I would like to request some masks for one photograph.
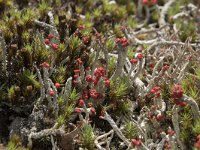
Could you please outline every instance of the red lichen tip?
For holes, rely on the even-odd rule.
[[[172,145],[168,143],[165,143],[164,146],[164,148],[169,149],[171,149]]]
[[[74,73],[80,73],[80,70],[74,70]]]
[[[195,146],[196,148],[200,148],[200,140],[198,140],[195,144]]]
[[[45,39],[44,42],[47,46],[48,45],[50,44],[50,40],[49,39]]]
[[[76,113],[81,113],[81,108],[76,107],[75,110]]]
[[[156,95],[159,96],[160,96],[160,92],[158,92],[162,89],[158,86],[156,86],[150,90],[151,93]]]
[[[145,5],[149,3],[149,0],[143,0],[144,1],[142,1],[144,5],[145,3]]]
[[[78,75],[75,75],[73,76],[75,80],[77,78],[80,76]]]
[[[99,95],[99,94],[95,89],[91,89],[90,92],[90,97],[93,99],[97,99]]]
[[[100,77],[96,77],[93,81],[95,87],[98,83],[99,79],[99,78]]]
[[[188,104],[185,102],[180,101],[180,103],[179,101],[177,105],[181,106],[179,107],[184,107]]]
[[[99,77],[104,77],[106,74],[106,70],[102,67],[98,67],[100,68],[96,68],[94,71],[94,76]]]
[[[89,98],[88,94],[83,94],[83,96],[86,100],[87,99]]]
[[[168,70],[169,69],[169,65],[165,65],[162,67],[164,71]]]
[[[91,107],[90,110],[91,113],[95,114],[96,112],[96,111],[94,107]]]
[[[97,32],[95,32],[95,37],[96,35],[97,39],[101,39],[101,34]]]
[[[90,41],[89,40],[87,36],[83,36],[82,38],[82,42],[85,44],[86,44]]]
[[[52,39],[54,36],[51,32],[48,36],[49,39]]]
[[[137,64],[138,60],[134,58],[133,58],[130,60],[131,64]]]
[[[157,91],[161,90],[161,87],[157,86],[153,88],[155,89],[153,90]]]
[[[52,49],[57,50],[58,48],[58,44],[53,43],[52,45]]]
[[[196,138],[200,140],[200,134],[198,134]]]
[[[83,25],[79,25],[78,29],[81,30],[85,29],[85,26]]]
[[[158,98],[162,95],[161,94],[160,92],[155,92],[155,97]]]
[[[106,87],[109,88],[110,86],[110,80],[108,79],[107,78],[104,82]]]
[[[55,83],[56,88],[60,88],[61,86],[61,84],[59,83]]]
[[[77,63],[81,65],[82,64],[84,63],[82,62],[81,58],[79,58],[75,61],[77,61]]]
[[[175,100],[177,100],[181,98],[182,97],[184,92],[182,86],[178,84],[175,84],[172,89],[172,98]]]
[[[153,95],[156,91],[154,89],[151,89],[150,91]]]
[[[140,60],[142,60],[144,56],[142,53],[137,53],[136,57]]]
[[[50,91],[49,94],[52,98],[55,94],[55,92],[54,91]]]
[[[175,131],[171,129],[168,129],[167,132],[170,136],[173,136],[175,133]]]
[[[79,102],[79,107],[82,107],[85,103],[83,99],[80,99]]]
[[[165,117],[161,114],[157,114],[156,119],[158,122],[163,120],[164,118]]]
[[[157,0],[144,0],[141,2],[145,5],[153,5],[157,4]]]
[[[87,75],[85,79],[86,79],[87,82],[93,82],[92,75]]]
[[[157,0],[151,0],[152,5],[153,4],[157,4]]]
[[[132,139],[131,142],[133,145],[139,147],[137,146],[141,146],[141,140],[139,139],[140,140],[134,139]]]
[[[51,67],[50,66],[47,62],[42,62],[44,63],[40,64],[40,67],[47,68]]]
[[[118,43],[120,43],[123,47],[127,47],[129,45],[128,40],[128,39],[124,37],[122,38],[116,38],[115,42]]]

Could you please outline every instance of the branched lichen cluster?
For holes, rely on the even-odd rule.
[[[5,137],[1,136],[2,128],[0,124],[0,141],[8,149],[61,149],[66,150],[80,148],[91,150],[96,149],[102,150],[109,149],[135,149],[139,150],[168,149],[187,149],[200,148],[200,107],[200,64],[199,25],[200,11],[198,1],[181,0],[177,1],[173,0],[140,0],[136,1],[130,0],[65,0],[44,0],[38,1],[0,0],[0,114],[6,114],[6,116],[0,115],[0,122],[6,119],[7,126],[3,127],[7,133]]]

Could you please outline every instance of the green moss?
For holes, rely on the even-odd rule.
[[[108,49],[109,52],[112,52],[113,48],[114,50],[115,45],[115,41],[113,39],[109,39],[105,42],[107,43],[105,44],[107,49]]]
[[[65,116],[63,115],[59,115],[61,116],[58,116],[57,120],[58,126],[59,127],[65,124]]]
[[[59,116],[58,117],[56,121],[57,121],[59,127],[63,125],[67,125],[71,116],[74,111],[75,108],[74,105],[67,105],[63,108],[64,107],[59,107],[63,109]]]
[[[55,17],[54,15],[54,22],[57,27],[59,24],[59,18],[57,14]]]
[[[10,41],[14,34],[8,27],[6,24],[7,23],[0,22],[0,28],[4,35],[6,41]]]
[[[180,12],[180,7],[179,3],[176,2],[173,6],[174,7],[170,7],[168,11],[168,13],[169,17],[173,16],[179,12]]]
[[[119,99],[121,100],[116,100],[117,102],[117,106],[115,110],[116,115],[121,116],[122,114],[125,115],[131,115],[131,110],[132,102],[130,100],[126,99]]]
[[[188,130],[181,130],[180,135],[180,139],[184,142],[188,142],[188,141],[190,138],[190,131]]]
[[[10,88],[9,87],[7,91],[8,99],[12,101],[14,100],[16,95],[15,94],[15,86],[13,84]]]
[[[101,15],[102,14],[101,9],[97,8],[95,10],[94,8],[93,14],[94,18],[99,18]]]
[[[71,115],[74,111],[75,107],[74,108],[74,104],[69,104],[71,105],[67,105],[64,110],[65,121],[67,124],[69,120]]]
[[[181,126],[183,129],[184,130],[190,128],[191,128],[192,124],[192,117],[190,113],[186,111],[182,114],[181,115],[180,122]],[[190,108],[186,108],[184,109],[188,109]]]
[[[0,9],[3,10],[4,10],[11,7],[12,5],[13,7],[13,0],[0,0]]]
[[[135,3],[131,1],[130,2],[126,4],[126,9],[128,14],[130,15],[131,14],[135,14],[137,9]]]
[[[135,48],[130,47],[129,46],[127,55],[129,59],[129,60],[133,58],[134,58],[135,54]]]
[[[33,85],[37,88],[40,88],[40,84],[37,80],[37,75],[32,72],[28,71],[30,70],[25,70],[20,77],[20,80],[22,84],[28,85],[32,84]]]
[[[126,18],[127,14],[126,7],[121,5],[120,7],[116,4],[109,4],[109,1],[107,0],[103,0],[103,10],[102,10],[104,14],[107,14],[112,16],[116,22],[120,21],[122,19]]]
[[[134,124],[134,123],[130,121],[131,122],[129,122],[126,124],[124,130],[123,128],[123,132],[125,136],[125,137],[131,140],[131,139],[139,137],[138,136],[138,130],[136,124]]]
[[[138,25],[136,21],[133,17],[129,16],[127,19],[127,26],[134,29],[138,26],[136,25]]]
[[[40,35],[36,35],[38,36],[35,36],[32,44],[33,50],[33,56],[34,60],[40,64],[40,63],[44,61],[49,60],[49,58],[51,55],[51,51],[47,48],[45,47],[44,42],[43,40],[42,42]]]
[[[185,42],[190,36],[192,42],[194,42],[196,39],[196,29],[195,22],[192,20],[190,20],[182,18],[183,19],[179,19],[175,21],[175,22],[177,26],[179,30],[180,29],[179,35],[181,40],[181,41]]]
[[[79,96],[79,95],[76,90],[75,87],[70,93],[68,99],[68,103],[71,104],[78,100]]]
[[[23,147],[22,146],[21,140],[19,136],[15,134],[11,136],[6,148],[8,150],[29,150],[27,148]]]
[[[168,13],[169,17],[173,16],[181,11],[181,6],[187,5],[190,1],[191,0],[178,0],[180,1],[176,1],[172,6],[172,7],[169,8]]]
[[[41,0],[43,1],[40,1],[38,9],[40,14],[42,17],[46,14],[47,14],[47,13],[51,8],[48,4],[46,0]]]
[[[94,137],[95,139],[94,132],[94,128],[89,124],[85,124],[82,128],[80,138],[82,148],[83,147],[88,149],[89,150],[93,150],[95,145],[94,144]]]
[[[186,94],[191,97],[195,100],[198,99],[199,95],[200,94],[198,88],[199,90],[198,85],[199,81],[197,80],[199,80],[197,76],[196,78],[195,75],[189,74],[183,79],[185,80],[182,80],[182,86],[185,92],[185,94]]]
[[[128,79],[126,78],[119,78],[111,80],[110,89],[110,95],[111,99],[118,100],[116,99],[120,99],[128,93],[129,86],[128,81]],[[117,87],[119,88],[116,88]]]
[[[21,22],[24,26],[29,28],[31,26],[35,16],[36,15],[34,10],[30,8],[27,8],[22,14],[20,22],[21,20]]]
[[[192,128],[192,130],[195,135],[199,135],[200,133],[200,119],[196,120]]]
[[[77,53],[78,50],[81,44],[81,42],[80,38],[76,36],[72,36],[69,41],[69,46],[72,51],[72,53]]]
[[[113,32],[114,30],[114,34],[115,34],[117,38],[123,37],[124,35],[122,31],[121,30],[121,25],[117,24],[114,26]]]
[[[62,65],[63,66],[59,66],[54,76],[53,77],[56,83],[64,83],[66,76],[65,78],[66,74],[66,66]]]
[[[29,50],[31,49],[31,45],[29,44],[28,44],[30,37],[30,33],[26,31],[22,33],[22,39],[25,44],[26,42]]]

